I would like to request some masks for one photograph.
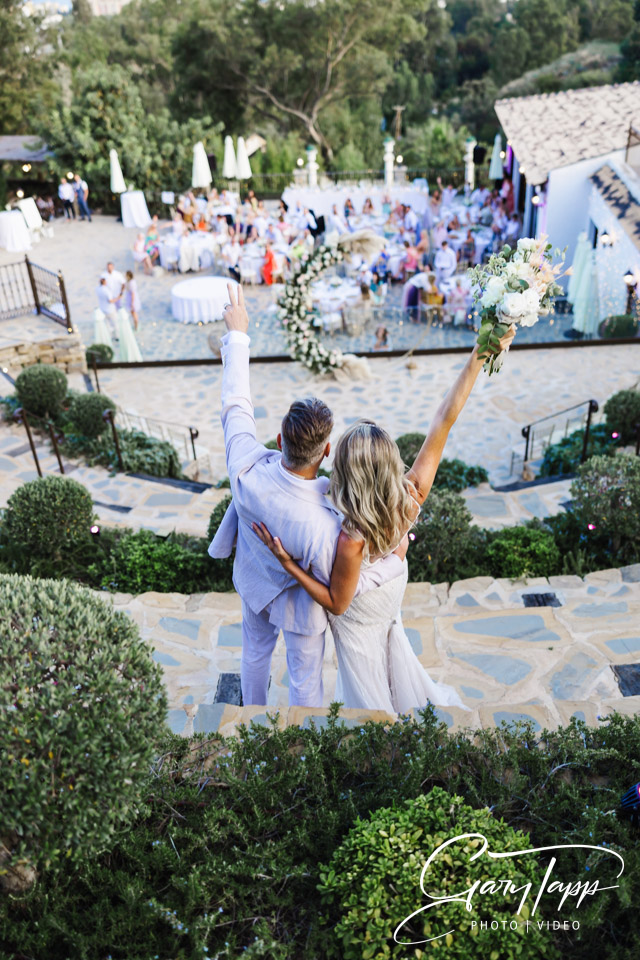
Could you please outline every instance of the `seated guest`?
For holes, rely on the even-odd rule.
[[[415,241],[419,224],[417,215],[409,205],[404,205],[404,212],[403,224],[405,232],[410,236],[411,243]]]
[[[405,255],[402,264],[403,278],[406,280],[408,276],[415,273],[418,268],[418,254],[417,249],[406,240],[404,241]]]
[[[378,272],[376,270],[372,271],[369,287],[371,292],[371,296],[374,304],[380,304],[384,298],[385,286],[382,281]]]
[[[133,246],[133,255],[134,261],[143,265],[144,271],[147,275],[151,275],[153,272],[153,266],[151,258],[147,252],[145,246],[145,237],[143,233],[138,233]]]
[[[382,199],[382,212],[385,217],[389,218],[391,214],[392,206],[391,202],[391,198],[389,194],[385,194]]]
[[[519,238],[521,230],[521,225],[518,213],[515,212],[511,214],[504,232],[504,241],[512,245]]]
[[[506,230],[508,222],[506,212],[503,204],[499,203],[496,210],[494,212],[491,228],[495,236],[495,242],[499,244],[502,240],[504,234]]]
[[[158,236],[158,231],[156,225],[152,222],[147,230],[145,241],[145,249],[153,264],[159,257]]]
[[[445,239],[441,245],[435,256],[434,267],[438,284],[440,284],[445,280],[449,279],[455,273],[457,266],[457,257],[455,251],[451,248]]]
[[[459,230],[461,227],[461,223],[456,212],[453,217],[448,223],[447,228],[448,232],[455,231]]]
[[[35,202],[37,207],[43,220],[48,221],[55,218],[55,209],[52,197],[44,198],[36,195]]]
[[[473,235],[469,229],[461,247],[459,257],[460,262],[470,265],[473,264],[475,256],[475,243]]]
[[[448,239],[448,233],[444,221],[438,221],[433,231],[433,247],[435,250],[439,250],[443,242]]]
[[[429,205],[431,214],[434,222],[437,222],[440,218],[441,208],[442,202],[441,191],[436,189],[430,197]]]
[[[384,350],[391,350],[391,344],[387,328],[383,325],[380,325],[375,332],[376,340],[374,344],[373,349],[377,351]]]
[[[347,220],[352,216],[355,215],[355,210],[352,202],[350,198],[347,198],[345,202],[344,211],[344,215]]]
[[[229,235],[230,228],[227,220],[225,214],[218,214],[215,219],[213,226],[216,233],[221,240],[226,239]]]
[[[420,291],[420,300],[427,308],[427,312],[432,315],[437,320],[441,319],[442,311],[442,306],[444,303],[444,295],[440,290],[438,286],[436,275],[432,273],[428,275],[427,286]]]
[[[311,230],[307,228],[304,232],[303,237],[303,242],[306,248],[307,252],[312,252],[315,246],[315,240]]]
[[[254,191],[250,189],[247,196],[247,201],[251,207],[254,211],[258,208],[258,201]]]
[[[471,193],[471,203],[475,206],[482,207],[486,201],[490,196],[490,190],[486,187],[478,187]]]
[[[288,206],[284,200],[280,199],[279,202],[278,213],[279,217],[281,214],[284,218],[288,211]]]
[[[374,207],[371,198],[367,197],[365,200],[362,211],[363,215],[373,215],[375,211],[374,212]]]
[[[204,214],[196,215],[196,223],[195,225],[196,231],[204,232],[208,232],[209,228]]]
[[[454,288],[446,297],[446,305],[449,322],[454,326],[459,326],[464,324],[467,313],[467,292],[463,287],[462,277],[457,277]]]
[[[333,204],[332,210],[327,219],[327,228],[328,232],[332,232],[336,231],[340,234],[348,233],[349,229],[347,221],[338,211],[336,204]]]
[[[265,252],[265,258],[261,269],[263,280],[266,285],[272,285],[273,281],[273,275],[276,262],[271,242],[267,242]]]
[[[426,267],[429,263],[430,244],[427,230],[422,230],[420,234],[420,238],[416,248],[417,253],[419,258],[419,262],[422,267]]]
[[[242,250],[237,234],[229,238],[222,248],[221,255],[227,269],[229,273],[236,281],[240,282],[240,273],[238,267],[239,260]]]

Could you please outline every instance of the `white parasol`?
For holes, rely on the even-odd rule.
[[[497,133],[494,140],[494,145],[492,151],[489,172],[489,180],[502,180],[504,174],[502,158],[500,156],[502,149],[502,144],[501,135]]]
[[[126,192],[127,189],[119,161],[116,149],[111,149],[109,154],[110,158],[110,186],[112,194],[120,194]]]
[[[203,143],[200,141],[194,145],[193,151],[192,188],[206,188],[210,186],[212,179],[210,167]]]
[[[237,161],[231,136],[227,135],[225,138],[224,147],[224,156],[222,176],[226,179],[235,180],[238,175]]]
[[[252,173],[248,155],[244,139],[243,137],[238,137],[237,146],[237,175],[239,179],[244,180],[250,179],[252,177]]]

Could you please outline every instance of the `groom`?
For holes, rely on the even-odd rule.
[[[332,412],[318,398],[295,401],[284,418],[277,440],[281,452],[270,450],[256,440],[256,429],[249,380],[249,322],[241,286],[237,288],[237,300],[229,283],[229,302],[223,316],[228,333],[222,337],[222,420],[228,469],[233,500],[208,550],[213,558],[229,557],[236,542],[233,581],[242,601],[242,642],[241,685],[244,704],[266,704],[272,654],[281,628],[285,639],[291,705],[323,706],[322,672],[327,614],[291,577],[252,531],[252,523],[267,520],[271,533],[280,538],[305,569],[313,569],[314,576],[329,584],[342,517],[327,498],[328,478],[316,476],[321,463],[330,451],[329,439],[333,425]],[[361,574],[356,595],[398,576],[402,571],[402,561],[394,554]]]

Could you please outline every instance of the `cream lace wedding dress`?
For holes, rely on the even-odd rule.
[[[355,598],[346,612],[340,616],[329,616],[338,659],[338,672],[335,700],[343,703],[345,707],[384,710],[390,713],[407,713],[413,708],[423,708],[429,701],[435,705],[449,705],[467,709],[453,687],[432,680],[417,658],[402,625],[401,606],[408,579],[408,565],[405,558],[402,575],[374,589]]]

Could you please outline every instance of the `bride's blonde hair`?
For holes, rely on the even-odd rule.
[[[412,486],[405,476],[405,468],[397,446],[384,429],[367,419],[360,419],[349,427],[337,442],[331,476],[329,492],[333,503],[344,515],[343,528],[348,534],[365,540],[365,554],[385,554],[395,549],[415,520],[415,509],[411,495]]]

